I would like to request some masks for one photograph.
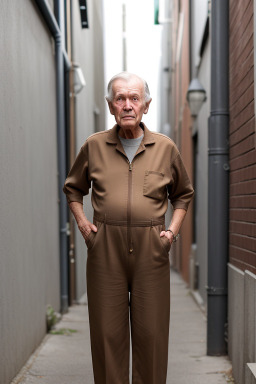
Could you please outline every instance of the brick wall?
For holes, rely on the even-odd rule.
[[[230,243],[230,262],[234,265],[242,270],[247,269],[256,274],[256,149],[254,105],[254,37],[253,33],[254,29],[253,0],[230,0]]]

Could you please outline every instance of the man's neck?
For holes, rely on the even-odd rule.
[[[124,138],[125,139],[133,139],[138,138],[143,135],[143,130],[139,125],[138,127],[131,129],[123,129],[121,126],[118,133],[120,137]]]

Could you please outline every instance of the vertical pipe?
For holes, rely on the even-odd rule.
[[[69,244],[69,303],[72,304],[76,301],[76,259],[75,236],[75,224],[73,216],[69,209],[69,225],[70,229]],[[69,100],[69,133],[68,137],[69,153],[69,167],[70,169],[75,160],[76,150],[75,119],[75,114],[74,93],[70,91],[68,96]],[[67,52],[70,59],[73,64],[72,43],[72,0],[66,0],[67,20]],[[69,73],[69,89],[73,91],[74,77],[74,72],[73,67]]]
[[[229,128],[229,73],[228,69],[229,65],[229,0],[212,0],[211,37],[211,110],[209,120],[209,168],[208,181],[209,191],[208,214],[208,286],[207,290],[208,298],[207,355],[221,355],[226,354],[225,331],[225,325],[227,321],[227,273],[228,251],[228,225],[229,193],[229,148],[228,144]]]
[[[62,187],[64,184],[66,176],[66,145],[65,122],[65,99],[64,76],[64,63],[68,71],[71,66],[71,64],[66,53],[63,36],[64,24],[64,13],[63,2],[59,1],[60,0],[54,2],[56,15],[58,22],[58,24],[54,16],[47,0],[35,0],[36,3],[46,23],[48,28],[55,40],[56,74],[57,124],[58,157],[58,167],[59,211],[60,241],[60,261],[61,295],[61,310],[63,313],[68,311],[68,259],[67,236],[67,212],[66,199],[63,194]]]
[[[64,45],[63,30],[64,32],[64,14],[63,1],[57,0],[55,3],[55,9],[56,17],[60,30],[60,34],[55,38],[56,56],[57,104],[57,127],[58,149],[59,188],[59,195],[60,207],[59,211],[60,229],[60,260],[61,282],[61,311],[64,313],[68,311],[68,255],[67,232],[67,224],[68,220],[67,213],[66,200],[64,195],[62,192],[62,188],[64,184],[66,176],[66,143],[65,120],[65,106],[64,67],[63,51]]]

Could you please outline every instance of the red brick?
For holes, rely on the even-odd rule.
[[[243,249],[238,247],[232,246],[230,246],[230,257],[237,260],[238,259],[242,262],[252,266],[255,267],[256,267],[256,255],[254,252]]]
[[[239,98],[230,108],[230,118],[232,124],[234,118],[235,120],[237,116],[244,111],[244,110],[250,102],[254,101],[254,83],[252,83],[246,90],[243,94],[241,92]]]
[[[256,155],[256,151],[254,150],[253,150],[246,153],[243,155],[230,160],[230,167],[231,171],[241,169],[250,165],[255,164]]]
[[[230,260],[230,264],[234,265],[237,268],[243,271],[247,270],[253,273],[254,274],[256,274],[256,268],[250,265],[248,265],[232,258]]]
[[[253,48],[253,30],[254,22],[253,17],[252,17],[248,25],[244,31],[244,33],[240,40],[230,41],[229,46],[230,55],[229,59],[230,65],[230,74],[237,73],[238,68],[237,65],[239,61],[243,57],[245,60],[249,55],[250,53]]]
[[[230,233],[238,234],[242,235],[256,238],[256,224],[240,222],[236,221],[230,221],[229,228]]]
[[[244,125],[240,127],[235,131],[230,132],[229,142],[230,144],[230,148],[237,144],[249,136],[255,133],[255,121],[254,116],[253,118],[246,122]]]
[[[256,180],[252,180],[252,181],[241,182],[230,186],[230,195],[232,196],[236,196],[256,194]]]
[[[244,270],[246,269],[251,270],[250,268],[256,269],[256,253],[251,251],[245,250],[234,246],[230,246],[229,249],[229,258],[231,263],[234,263],[239,264],[239,269],[240,267],[243,271]]]
[[[231,247],[232,245],[236,247],[242,248],[242,249],[254,252],[256,252],[256,238],[251,237],[247,236],[243,236],[239,234],[235,234],[231,233],[229,237],[230,241],[230,243]]]
[[[238,75],[241,75],[241,69],[243,73],[244,72],[246,67],[251,66],[254,64],[253,59],[253,50],[254,46],[253,33],[249,38],[246,43],[243,47],[241,51],[237,49],[237,45],[231,45],[231,43],[229,47],[230,55],[233,51],[234,52],[233,54],[232,61],[230,56],[229,60],[229,73],[231,78],[233,78]],[[249,57],[252,56],[252,58]],[[248,65],[247,63],[248,60]]]
[[[236,130],[247,122],[254,117],[254,99],[252,102],[248,104],[244,110],[238,115],[236,119],[233,119],[230,123],[230,132],[236,131]]]
[[[238,89],[238,84],[239,84],[241,80],[247,76],[249,71],[254,67],[254,57],[253,44],[253,40],[251,37],[250,44],[246,45],[246,49],[243,53],[243,55],[239,55],[233,62],[230,62],[229,73],[229,78],[230,82],[231,92],[233,92]],[[232,48],[235,50],[236,48],[237,47]]]
[[[256,273],[256,152],[254,96],[254,35],[253,0],[229,0],[229,72],[230,120],[229,138],[230,148],[230,208],[229,212],[230,224],[229,244],[230,262],[234,265],[242,270],[246,269]]]
[[[229,5],[229,16],[230,28],[231,32],[240,25],[241,21],[245,15],[249,13],[251,14],[253,13],[252,4],[252,0],[230,0]]]
[[[256,207],[256,196],[250,195],[246,195],[248,196],[230,196],[230,208],[244,208],[255,209]]]
[[[230,184],[232,184],[240,182],[249,180],[256,179],[256,164],[253,165],[248,167],[246,167],[241,169],[233,172],[230,172]]]
[[[230,264],[234,265],[234,266],[243,271],[247,270],[255,274],[256,274],[256,267],[253,266],[246,263],[242,262],[238,259],[236,259],[232,257],[230,257]]]
[[[254,134],[246,138],[242,141],[230,148],[230,159],[232,159],[238,157],[243,154],[248,152],[254,149],[255,147],[255,139]]]
[[[249,71],[245,76],[246,77],[241,78],[240,73],[236,78],[232,78],[232,90],[230,86],[230,103],[231,107],[239,98],[241,96],[239,95],[244,93],[249,86],[254,83],[254,67],[251,67]]]
[[[230,43],[229,46],[229,64],[230,74],[233,76],[239,73],[239,68],[237,64],[239,63],[242,68],[243,63],[242,59],[245,60],[250,54],[253,48],[253,28],[252,31],[249,31],[244,43],[242,40],[234,43]]]
[[[251,34],[253,34],[253,12],[251,11],[251,7],[248,7],[242,18],[239,22],[239,24],[234,26],[234,28],[230,27],[229,29],[230,39],[230,44],[233,45],[237,45],[238,50],[240,50],[244,48],[241,44],[245,45],[250,37]],[[233,52],[231,52],[232,56]]]
[[[251,223],[256,223],[256,209],[238,209],[232,208],[234,209],[230,209],[229,214],[230,220],[237,221],[241,221]]]

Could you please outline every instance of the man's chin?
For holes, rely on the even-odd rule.
[[[127,129],[134,129],[136,126],[136,122],[133,118],[133,120],[122,120],[119,125],[122,127],[120,128]]]

